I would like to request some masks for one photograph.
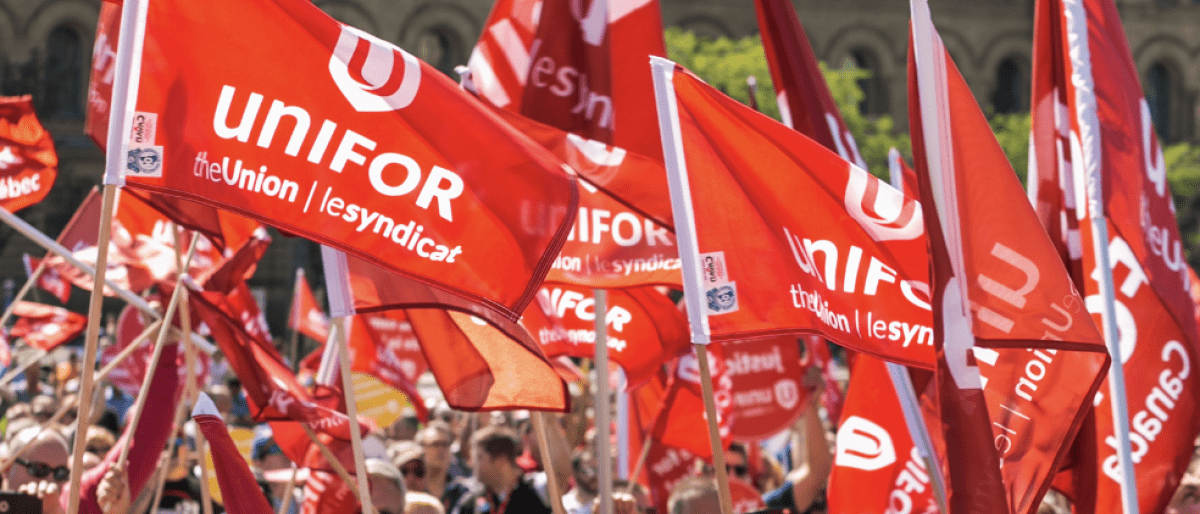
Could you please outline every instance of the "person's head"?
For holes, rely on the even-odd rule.
[[[58,402],[52,397],[45,395],[38,395],[32,399],[30,403],[31,413],[34,419],[40,423],[45,423],[53,417],[58,408]]]
[[[32,410],[30,404],[26,403],[17,403],[8,408],[5,413],[5,417],[9,423],[24,418],[32,418]]]
[[[86,452],[93,454],[102,459],[104,458],[115,444],[115,438],[110,431],[102,427],[91,424],[88,428],[86,438]]]
[[[631,490],[629,481],[620,479],[616,479],[613,485],[614,491],[629,491],[629,493],[634,499],[638,508],[638,512],[648,512],[652,506],[649,492],[646,487],[639,483],[634,483]]]
[[[435,421],[430,423],[416,435],[415,441],[420,445],[424,452],[424,460],[429,470],[443,473],[449,468],[451,460],[451,447],[453,439],[449,425],[440,421]]]
[[[67,440],[56,430],[43,430],[35,426],[24,429],[9,441],[8,455],[24,450],[22,456],[4,474],[4,489],[11,491],[31,482],[42,481],[63,483],[69,480],[68,458],[69,454]]]
[[[506,489],[515,474],[519,476],[520,469],[515,462],[519,454],[519,444],[516,434],[506,427],[493,425],[484,428],[474,433],[471,439],[471,463],[477,478],[492,491],[500,491]]]
[[[382,459],[368,458],[365,463],[369,480],[370,495],[372,503],[379,514],[404,514],[406,503],[405,497],[406,493],[405,486],[399,471],[393,465]]]
[[[598,493],[598,473],[593,453],[589,450],[582,449],[576,450],[572,458],[572,473],[576,486],[589,495],[594,495]]]
[[[406,508],[403,514],[445,514],[445,511],[440,500],[429,493],[408,491],[405,496],[406,502]]]
[[[385,432],[387,438],[394,441],[406,441],[413,440],[419,429],[420,422],[415,410],[410,407],[406,407],[398,418],[389,426]]]
[[[388,449],[388,454],[391,461],[400,472],[403,478],[407,491],[414,492],[427,491],[426,475],[427,471],[424,458],[424,452],[420,445],[410,441],[401,441]]]
[[[730,443],[730,445],[724,454],[727,474],[732,477],[749,482],[751,478],[749,471],[749,464],[747,451],[745,446],[741,443]]]
[[[228,418],[233,406],[232,399],[232,395],[229,387],[222,384],[217,384],[208,388],[207,394],[212,400],[219,413],[225,418]]]
[[[717,514],[721,512],[720,500],[715,482],[711,477],[698,476],[686,477],[677,484],[668,498],[668,513],[673,514]]]

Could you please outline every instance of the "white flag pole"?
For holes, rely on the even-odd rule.
[[[723,514],[732,514],[732,503],[714,399],[712,381],[706,347],[711,341],[703,288],[695,223],[675,94],[672,79],[676,64],[668,59],[652,56],[650,60],[655,88],[657,111],[679,249],[684,290],[693,346],[696,353],[700,373],[716,478]]]
[[[330,341],[338,343],[340,367],[346,404],[346,413],[349,419],[352,446],[355,462],[358,493],[363,514],[374,514],[369,488],[369,480],[366,469],[360,431],[358,425],[356,400],[354,395],[346,323],[347,318],[355,314],[353,294],[350,288],[348,266],[345,254],[338,250],[322,245],[322,255],[326,281],[326,286],[332,319],[331,330],[338,335]]]
[[[1070,60],[1071,80],[1075,85],[1076,116],[1078,123],[1082,167],[1076,172],[1084,175],[1073,182],[1085,186],[1087,198],[1086,214],[1092,226],[1093,246],[1099,271],[1096,275],[1103,300],[1102,320],[1105,339],[1112,362],[1109,372],[1109,390],[1120,469],[1122,474],[1121,491],[1124,514],[1135,514],[1139,512],[1136,478],[1131,449],[1129,413],[1125,388],[1124,371],[1119,342],[1120,332],[1116,322],[1115,293],[1109,249],[1109,240],[1103,195],[1102,144],[1102,133],[1098,117],[1089,43],[1088,15],[1081,0],[1064,0],[1062,4],[1070,48],[1067,53]]]
[[[593,289],[595,319],[594,323],[595,335],[594,343],[595,359],[595,412],[596,434],[595,441],[598,472],[600,507],[599,514],[612,514],[612,463],[611,440],[611,424],[610,420],[611,406],[609,380],[609,363],[606,315],[607,311],[607,291],[603,289]]]

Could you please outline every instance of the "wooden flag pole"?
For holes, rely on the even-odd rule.
[[[686,304],[692,339],[698,362],[713,460],[723,514],[732,514],[732,503],[724,457],[724,448],[720,437],[706,346],[711,343],[704,284],[702,277],[696,229],[675,93],[672,79],[676,64],[662,57],[650,57],[656,96],[656,104],[672,206],[675,220]]]
[[[149,339],[152,334],[156,334],[159,328],[163,324],[161,319],[153,322],[147,327],[106,365],[97,373],[95,380],[100,381],[104,380],[110,372],[119,365],[141,346],[143,342]]]
[[[543,466],[547,475],[547,491],[550,501],[553,514],[566,514],[562,501],[562,495],[559,487],[557,474],[552,466],[548,461],[551,457],[551,452],[546,419],[549,413],[535,411],[530,413],[540,451],[543,461]]]
[[[44,258],[35,269],[21,289],[17,292],[12,301],[8,306],[0,318],[0,327],[5,326],[13,314],[15,307],[18,302],[22,301],[32,288],[46,268],[46,266]]]
[[[31,441],[35,439],[51,427],[56,425],[67,412],[78,403],[78,399],[75,402],[69,401],[63,403],[55,414],[45,422],[41,424],[38,434],[33,437]],[[22,457],[28,449],[35,445],[27,444],[21,446],[4,460],[0,465],[0,473],[6,473],[9,468],[14,464],[17,459]]]
[[[36,364],[49,353],[39,349],[34,357],[21,364],[16,368],[10,371],[0,378],[0,386],[6,385],[32,366]]]
[[[201,391],[197,381],[196,366],[197,362],[197,352],[196,343],[193,336],[190,314],[189,293],[187,288],[178,283],[177,288],[182,292],[180,300],[184,306],[180,313],[180,320],[185,348],[185,363],[186,367],[185,378],[185,401],[194,404],[199,397]],[[190,267],[193,250],[197,245],[198,233],[193,234],[187,257],[183,256],[180,236],[181,230],[176,230],[174,233],[176,260],[178,272],[181,278]],[[208,469],[204,462],[200,462],[200,472],[201,506],[203,514],[212,514],[211,492],[209,488]],[[196,443],[198,453],[201,457],[206,454],[207,443],[202,431],[196,430]]]
[[[162,328],[169,325],[185,291],[184,279],[187,275],[184,271],[191,261],[196,249],[199,232],[193,234],[189,250],[184,262],[185,268],[180,268],[171,297],[166,309],[162,323],[159,328],[155,345],[151,358],[147,365],[147,372],[133,408],[133,412],[126,417],[126,426],[137,427],[143,412],[153,378],[157,371],[158,365],[170,331]],[[132,444],[128,444],[123,447],[118,459],[116,466],[123,467],[126,463]]]
[[[288,514],[292,503],[292,498],[299,470],[299,467],[294,467],[291,478],[286,486],[280,510],[279,509],[278,514]]]
[[[636,486],[652,445],[653,441],[652,434],[648,433],[644,436],[644,441],[638,459],[628,480],[629,484],[626,491],[627,493],[632,494]]]
[[[89,308],[86,332],[84,356],[82,360],[79,397],[81,401],[78,410],[78,422],[76,434],[86,434],[90,419],[93,394],[93,382],[98,342],[108,252],[103,250],[108,249],[111,233],[111,223],[117,187],[113,185],[104,185],[98,241],[97,264]],[[79,510],[81,480],[83,471],[83,457],[86,452],[86,437],[76,437],[73,451],[69,491],[68,514],[78,514]],[[128,0],[129,4],[137,1]]]
[[[335,319],[334,324],[336,328],[339,351],[339,362],[346,404],[346,413],[349,419],[351,440],[354,455],[359,496],[363,514],[374,514],[374,507],[370,502],[369,481],[366,469],[357,415],[357,408],[353,384],[347,334],[345,330],[345,317],[340,316]]]

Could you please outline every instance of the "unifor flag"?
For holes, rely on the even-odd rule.
[[[53,268],[46,266],[37,278],[37,282],[38,287],[51,294],[61,302],[65,304],[69,299],[72,285],[68,282]],[[23,258],[23,262],[27,274],[32,276],[36,269],[40,266],[43,260],[24,253]]]
[[[666,56],[659,2],[655,0],[543,0],[501,0],[495,4],[469,60],[472,81],[481,94],[493,104],[581,136],[613,145],[659,160],[661,155],[657,125],[653,122],[654,103],[650,73],[645,64],[649,56]]]
[[[1142,95],[1137,70],[1114,2],[1090,0],[1055,0],[1036,3],[1035,47],[1035,105],[1031,157],[1031,184],[1038,184],[1029,194],[1046,213],[1042,221],[1065,238],[1066,257],[1077,264],[1088,311],[1099,314],[1105,307],[1100,282],[1111,271],[1121,364],[1125,372],[1131,451],[1141,512],[1160,512],[1167,506],[1190,461],[1200,423],[1194,407],[1200,388],[1200,380],[1189,371],[1198,358],[1195,303],[1188,294],[1190,285],[1162,155],[1149,106]],[[1056,484],[1080,505],[1093,500],[1096,513],[1121,509],[1121,472],[1107,386],[1095,409],[1095,426],[1089,429],[1091,460],[1080,462]],[[1103,270],[1097,252],[1100,244],[1107,244],[1110,270]],[[1100,240],[1095,226],[1105,226],[1109,240]]]
[[[317,304],[307,280],[303,269],[297,269],[293,294],[293,299],[289,316],[289,329],[297,331],[315,340],[324,342],[328,339],[329,319]]]
[[[820,66],[793,5],[790,0],[754,0],[765,53],[769,66],[783,123],[806,135],[860,167],[866,168],[855,141],[842,117],[821,71]]]
[[[925,0],[913,0],[909,68],[910,121],[921,205],[924,211],[931,263],[937,368],[935,377],[948,476],[948,508],[953,512],[1035,512],[1072,443],[1110,362],[1103,340],[1048,236],[1043,230],[988,123],[937,34]]]
[[[413,279],[387,270],[355,256],[345,254],[345,261],[336,265],[347,278],[346,298],[341,300],[360,314],[402,309],[420,342],[425,359],[449,406],[462,410],[487,410],[521,408],[562,411],[568,409],[569,399],[565,384],[541,348],[523,327],[500,316],[498,312]],[[333,258],[326,256],[326,285],[333,291],[329,268]]]
[[[49,193],[57,175],[58,159],[52,137],[39,122],[34,110],[32,97],[27,95],[20,97],[0,97],[0,207],[10,212],[14,212],[39,202]]]
[[[228,210],[289,232],[341,249],[485,307],[514,321],[534,294],[568,232],[577,200],[575,180],[549,152],[519,134],[449,79],[405,51],[353,27],[342,25],[306,0],[221,0],[210,2],[155,1],[148,4],[137,100],[130,107],[134,126],[124,143],[128,163],[122,174],[129,188]],[[521,223],[522,212],[541,212],[534,225]],[[448,130],[447,119],[470,130]]]
[[[28,346],[48,352],[80,335],[86,324],[86,317],[63,308],[27,301],[18,301],[12,308],[13,316],[17,317],[17,321],[8,332],[8,338],[21,338]]]
[[[834,456],[827,492],[829,514],[856,514],[864,512],[880,512],[934,514],[938,512],[930,472],[910,434],[902,410],[899,396],[891,380],[885,363],[868,356],[860,356],[853,367],[844,410],[837,432]],[[930,436],[938,437],[937,428],[935,424]]]
[[[657,61],[665,82],[660,88],[663,123],[673,123],[678,131],[676,143],[689,178],[708,321],[713,342],[782,334],[819,334],[843,346],[889,360],[927,368],[933,368],[933,333],[928,291],[928,262],[920,204],[809,138],[733,100],[668,60]]]
[[[602,314],[606,327],[609,358],[624,371],[629,388],[634,388],[652,378],[666,362],[672,361],[690,348],[690,340],[687,322],[683,312],[663,293],[651,286],[607,291],[607,312]],[[590,359],[595,357],[596,323],[597,314],[593,293],[590,289],[547,282],[542,285],[536,302],[527,308],[521,322],[550,358],[562,355]]]

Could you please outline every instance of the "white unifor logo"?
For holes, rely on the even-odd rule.
[[[592,0],[585,14],[583,4],[584,0],[570,0],[569,4],[572,17],[580,23],[584,41],[591,46],[600,46],[604,39],[608,23],[607,16],[608,1],[620,1],[618,0]]]
[[[421,77],[421,63],[417,58],[401,49],[360,30],[343,25],[338,41],[329,62],[329,71],[334,81],[354,109],[360,112],[385,112],[404,108],[412,102],[420,85]],[[397,74],[397,61],[403,61],[403,74]]]
[[[921,236],[924,228],[922,211],[916,202],[906,202],[902,193],[887,185],[851,163],[849,179],[846,188],[844,203],[850,215],[855,218],[859,225],[877,241],[904,240],[911,240]]]
[[[13,153],[12,148],[5,146],[0,152],[0,169],[6,169],[14,165],[18,165],[22,163],[22,159]]]
[[[868,471],[874,471],[895,463],[896,458],[893,442],[887,431],[875,423],[857,416],[852,416],[843,423],[837,434],[835,465],[847,467]]]

